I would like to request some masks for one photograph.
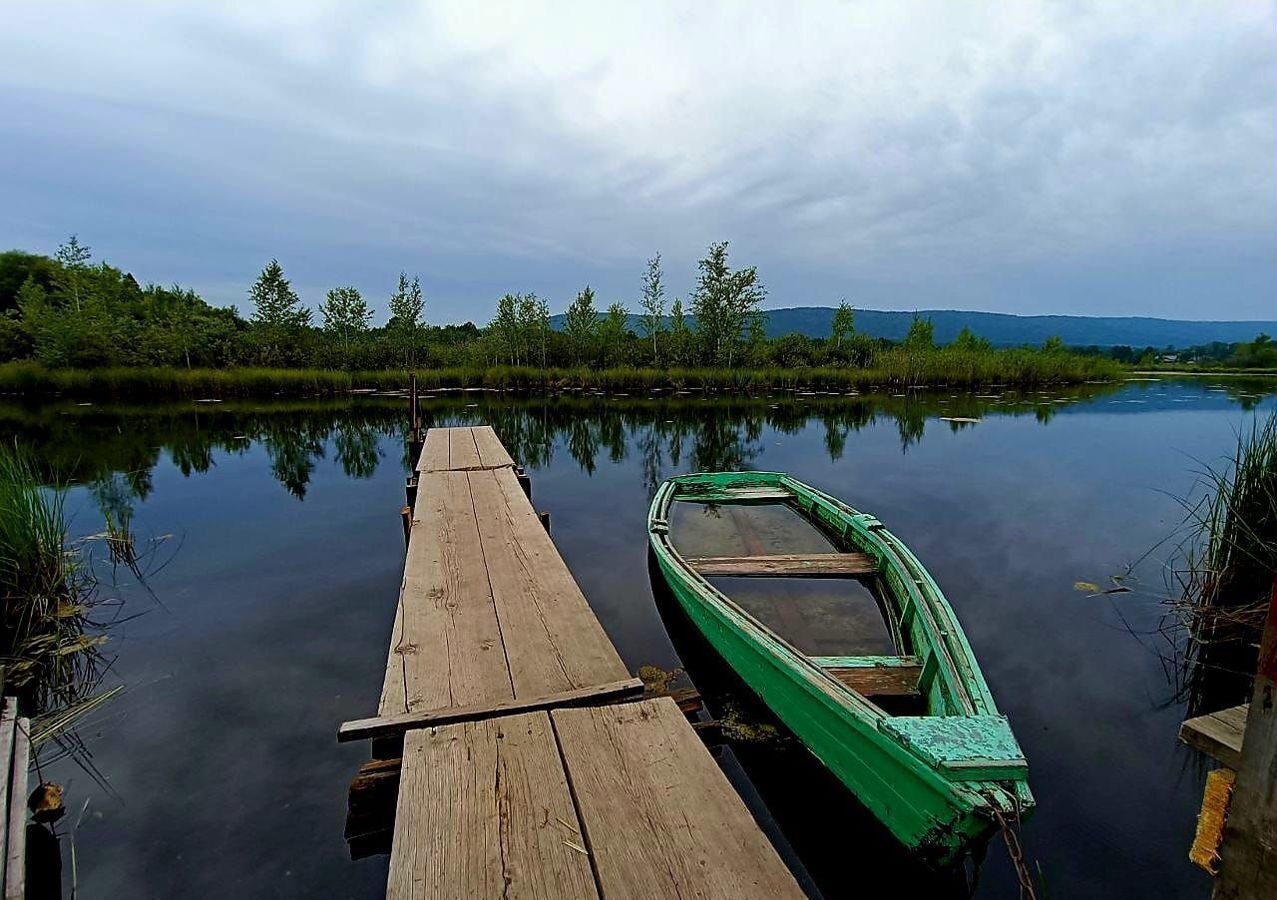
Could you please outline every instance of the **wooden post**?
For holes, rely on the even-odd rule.
[[[1277,896],[1277,582],[1275,578],[1263,636],[1241,752],[1241,757],[1220,853],[1220,870],[1212,900],[1271,900]]]
[[[526,497],[530,500],[532,496],[531,489],[531,482],[530,477],[522,466],[515,466],[514,471],[516,478]]]
[[[409,543],[411,530],[413,509],[409,506],[404,506],[401,510],[401,515],[403,523],[405,546]]]
[[[540,520],[547,533],[550,533],[550,513],[547,511],[539,514]]]
[[[410,376],[410,424],[412,440],[416,442],[420,441],[420,429],[417,374],[414,371]]]
[[[406,505],[411,508],[415,508],[418,489],[418,483],[415,475],[411,475],[406,478],[405,489]]]

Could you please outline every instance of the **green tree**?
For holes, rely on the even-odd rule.
[[[964,326],[953,342],[953,346],[958,349],[969,352],[981,352],[991,350],[991,343],[985,338],[977,336],[968,326]]]
[[[58,280],[59,286],[67,295],[78,312],[82,309],[84,287],[88,265],[92,255],[89,247],[80,244],[76,235],[72,234],[56,251],[55,258],[61,265],[62,269]]]
[[[834,313],[831,330],[831,338],[835,348],[841,350],[845,341],[849,340],[854,333],[854,309],[843,299]]]
[[[1042,346],[1042,352],[1049,354],[1058,354],[1066,352],[1066,348],[1061,337],[1057,336],[1049,336],[1044,342]]]
[[[934,325],[930,318],[924,318],[915,314],[912,321],[904,342],[905,347],[912,350],[928,350],[934,348]]]
[[[687,365],[692,335],[687,323],[682,300],[677,297],[673,302],[670,312],[670,333],[668,343],[670,361],[676,365]]]
[[[352,286],[329,289],[326,299],[320,306],[324,331],[333,336],[340,341],[347,364],[350,362],[352,341],[356,340],[368,330],[372,315],[367,303],[358,290]]]
[[[389,300],[389,308],[390,318],[387,329],[403,355],[405,368],[410,367],[415,363],[415,353],[419,340],[423,322],[424,300],[418,275],[409,282],[405,272],[401,271],[396,290]]]
[[[513,366],[521,363],[520,353],[521,347],[518,312],[519,300],[515,294],[506,293],[499,299],[495,316],[488,326],[489,335],[494,344],[494,351],[498,358]]]
[[[610,305],[600,326],[600,337],[606,364],[610,366],[616,366],[624,363],[624,348],[628,332],[628,311],[624,305],[618,302]]]
[[[534,357],[539,357],[539,363],[542,369],[546,368],[550,327],[550,316],[548,302],[537,297],[535,293],[518,295],[518,305],[517,314],[519,337],[524,352],[524,364],[531,365]]]
[[[587,285],[577,296],[567,310],[564,319],[564,331],[568,339],[573,363],[580,364],[582,360],[592,358],[598,334],[598,314],[594,305],[594,291]]]
[[[277,260],[273,258],[262,271],[248,294],[255,308],[251,320],[255,330],[261,361],[269,365],[281,365],[295,360],[298,355],[298,336],[311,322],[311,311],[303,306]]]
[[[700,273],[691,300],[691,307],[697,323],[697,331],[703,341],[707,358],[710,363],[732,365],[735,352],[751,315],[755,313],[765,296],[765,290],[758,278],[755,266],[733,271],[728,264],[728,242],[710,244],[706,257],[698,262]]]
[[[652,356],[653,366],[659,366],[658,338],[665,312],[663,273],[661,265],[661,255],[657,253],[647,261],[647,267],[642,279],[641,298],[640,302],[644,313],[642,321],[648,336],[652,343]]]

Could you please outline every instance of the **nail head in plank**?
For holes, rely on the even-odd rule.
[[[521,699],[492,703],[354,720],[345,723],[338,729],[338,741],[343,742],[387,736],[418,728],[433,727],[464,721],[475,721],[559,707],[605,702],[643,693],[644,683],[639,677],[622,680],[585,688],[579,688],[530,699]]]

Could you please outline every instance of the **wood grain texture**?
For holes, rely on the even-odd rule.
[[[472,435],[475,442],[479,457],[480,465],[485,468],[496,468],[514,465],[514,461],[500,440],[491,426],[484,425],[472,428]]]
[[[7,841],[4,871],[4,900],[25,900],[25,847],[30,754],[30,719],[23,717],[17,719],[14,734],[7,814]]]
[[[399,643],[390,650],[402,660],[407,711],[513,700],[513,692],[483,554],[466,472],[422,473],[417,511],[407,555],[402,590],[402,630]]]
[[[515,697],[532,697],[624,679],[630,675],[521,488],[511,468],[468,473],[490,586],[501,627]]]
[[[401,595],[396,605],[396,614],[392,629],[389,654],[384,675],[381,695],[378,706],[378,713],[382,716],[407,713],[406,689],[404,665],[400,648],[408,646],[403,639],[403,603],[401,586]]]
[[[506,716],[513,714],[590,703],[606,703],[624,697],[632,697],[644,692],[644,682],[638,678],[627,679],[535,697],[468,706],[464,706],[355,720],[344,723],[338,730],[338,741],[342,742],[383,737],[402,733],[410,729],[438,726],[463,721],[475,721]]]
[[[599,897],[547,713],[541,712],[409,732],[406,737],[387,890],[389,900],[469,900],[473,898],[546,898],[552,900]]]
[[[1180,727],[1179,740],[1208,755],[1230,769],[1237,769],[1240,764],[1248,705],[1242,705],[1185,720]]]
[[[4,829],[0,835],[0,883],[3,883],[3,874],[7,858],[7,850],[10,838],[8,812],[10,793],[11,771],[17,722],[17,700],[13,697],[6,697],[0,712],[0,829]]]
[[[453,429],[445,428],[432,428],[427,431],[417,465],[417,472],[429,472],[446,470],[449,466],[449,453],[450,439]]]
[[[824,669],[845,686],[866,697],[891,696],[917,696],[919,692],[919,682],[922,669],[922,665],[906,666],[886,666],[831,667]]]
[[[704,576],[766,577],[782,576],[793,577],[853,577],[873,574],[876,570],[875,562],[869,554],[851,552],[847,553],[795,554],[730,557],[703,557],[687,559],[688,563],[695,571]]]
[[[601,895],[609,900],[664,898],[743,900],[747,898],[801,898],[801,890],[732,787],[669,697],[611,706],[550,711],[599,881]]]

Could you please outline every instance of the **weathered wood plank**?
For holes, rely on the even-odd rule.
[[[432,428],[427,431],[416,468],[418,472],[429,472],[446,470],[448,468],[450,439],[453,429],[443,428]]]
[[[625,679],[629,673],[523,492],[511,468],[482,471],[468,474],[483,547],[483,559],[501,627],[505,651],[516,698],[532,697]]]
[[[921,664],[910,666],[877,666],[831,667],[824,669],[842,684],[866,697],[895,696],[917,696],[919,692],[919,682],[922,669]]]
[[[474,428],[457,428],[452,430],[448,468],[453,471],[478,469],[482,467],[474,432]]]
[[[800,898],[803,893],[730,784],[669,697],[611,706],[550,711],[599,880],[600,893],[609,900],[694,896],[703,900],[767,897]]]
[[[472,433],[477,449],[481,466],[485,468],[495,468],[515,465],[514,461],[505,447],[500,440],[491,426],[484,425],[472,428]]]
[[[1186,744],[1208,755],[1230,769],[1236,769],[1240,764],[1245,724],[1245,717],[1248,706],[1244,705],[1188,719],[1181,724],[1179,739]]]
[[[688,560],[689,565],[700,574],[706,576],[758,577],[764,576],[811,577],[853,577],[873,574],[876,570],[875,561],[867,553],[850,552],[846,553],[791,554],[731,557],[697,557]]]
[[[15,731],[17,723],[17,700],[13,697],[6,697],[0,712],[0,774],[0,829],[4,829],[0,834],[0,883],[3,883],[3,873],[7,858],[7,850],[9,842],[9,819],[7,813],[9,806],[11,771],[14,747]]]
[[[338,731],[338,742],[345,742],[400,734],[407,730],[441,725],[464,721],[474,721],[585,703],[603,703],[643,693],[645,685],[640,678],[628,678],[622,680],[535,697],[498,702],[354,720],[342,724]]]
[[[390,900],[436,900],[507,897],[561,899],[599,897],[547,713],[541,712],[409,732],[406,737],[386,897]]]
[[[405,647],[403,627],[403,600],[402,594],[397,602],[395,619],[393,624],[389,651],[378,709],[380,715],[391,715],[407,712],[405,672],[401,647]]]
[[[25,861],[28,779],[28,772],[30,761],[30,719],[21,716],[15,724],[7,815],[7,842],[4,879],[4,900],[25,900]]]
[[[467,473],[461,472],[422,473],[416,520],[407,555],[402,592],[403,627],[399,643],[390,650],[402,660],[407,712],[510,700],[513,694],[494,603],[483,563],[483,555]]]

